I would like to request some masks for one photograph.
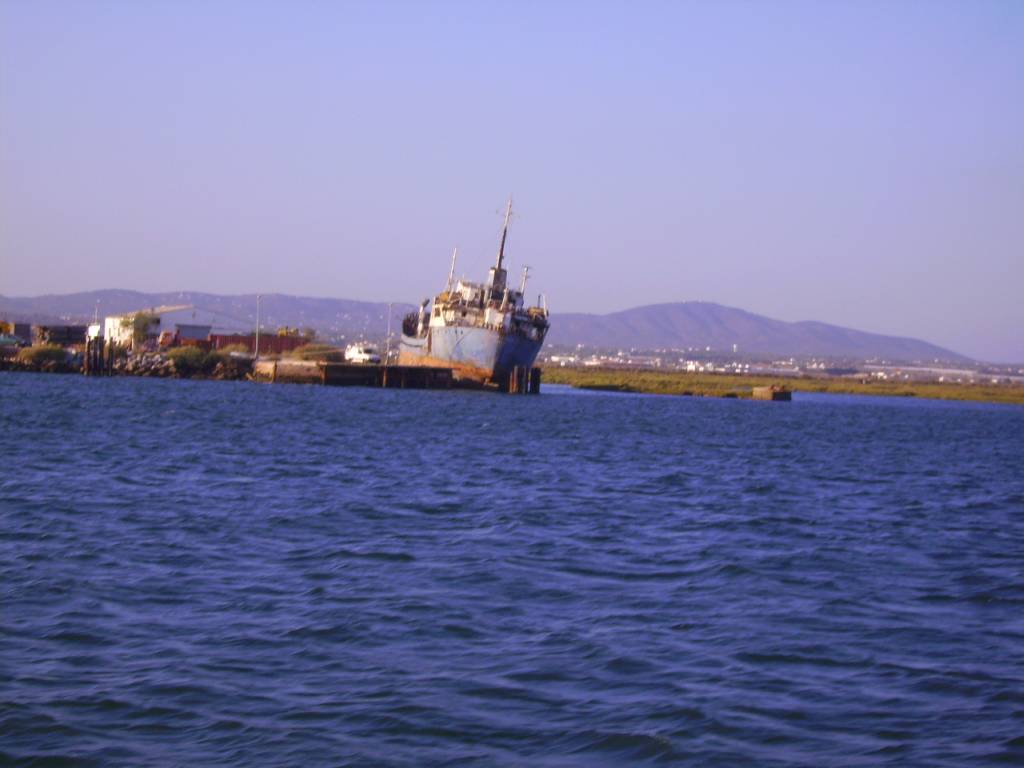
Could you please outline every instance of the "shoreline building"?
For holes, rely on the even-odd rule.
[[[137,328],[141,322],[146,327],[138,330],[147,339],[159,340],[164,334],[169,334],[180,340],[207,340],[215,329],[219,332],[236,333],[248,331],[240,321],[222,317],[213,312],[203,310],[191,305],[175,305],[158,307],[104,317],[102,336],[108,341],[123,346],[134,346]]]

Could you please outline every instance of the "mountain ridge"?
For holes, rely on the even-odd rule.
[[[602,315],[587,313],[562,313],[555,318],[549,340],[553,344],[583,344],[589,346],[637,348],[711,348],[718,351],[731,351],[734,343],[741,354],[867,358],[877,357],[898,360],[929,360],[968,361],[967,356],[920,339],[867,332],[814,320],[787,322],[711,302],[690,301],[647,305]]]
[[[739,355],[809,356],[864,359],[875,358],[904,361],[968,361],[969,357],[932,343],[913,338],[872,333],[814,320],[787,322],[712,302],[687,301],[647,305],[605,314],[583,313],[552,313],[551,345],[643,349],[703,349],[710,346],[713,351],[731,352],[734,344]],[[118,288],[66,294],[53,294],[31,297],[0,297],[0,317],[38,322],[89,321],[97,309],[100,316],[175,304],[190,304],[215,313],[243,327],[255,326],[256,294],[225,295],[191,291],[149,293]],[[330,337],[385,336],[389,303],[275,294],[261,294],[261,321],[264,326],[310,327]],[[415,307],[411,304],[392,303],[392,331],[397,329],[396,320]]]

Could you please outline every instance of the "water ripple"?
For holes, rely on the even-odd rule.
[[[168,764],[267,765],[913,765],[1021,764],[1024,760],[1024,464],[1024,408],[799,395],[791,405],[702,399],[605,396],[489,397],[473,394],[0,374],[0,446],[8,464],[0,482],[0,763],[55,766]]]

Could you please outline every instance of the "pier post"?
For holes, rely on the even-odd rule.
[[[524,366],[514,366],[510,375],[508,391],[511,394],[527,394],[529,390],[531,373],[529,369]]]
[[[535,395],[540,394],[541,387],[542,369],[538,367],[535,367],[530,370],[529,385],[528,393]]]
[[[87,376],[96,376],[109,375],[112,364],[108,364],[107,346],[101,338],[86,339],[86,341],[83,357],[82,373]]]

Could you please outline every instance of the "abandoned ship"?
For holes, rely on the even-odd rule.
[[[453,256],[446,289],[434,298],[432,308],[430,299],[423,301],[418,312],[409,313],[403,320],[398,363],[402,365],[452,368],[454,379],[466,384],[507,388],[514,377],[530,370],[542,346],[549,327],[549,315],[543,296],[539,297],[537,306],[526,306],[524,297],[528,268],[524,268],[519,290],[507,286],[507,271],[503,265],[511,208],[510,198],[505,214],[501,240],[495,265],[490,269],[486,283],[473,283],[460,279],[453,285],[457,249]]]

